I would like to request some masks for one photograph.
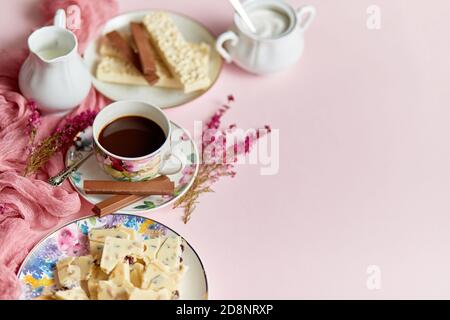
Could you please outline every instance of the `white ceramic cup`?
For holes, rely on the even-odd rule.
[[[234,17],[234,24],[230,30],[220,35],[217,40],[216,44],[216,48],[220,55],[229,63],[233,62],[243,69],[256,74],[266,74],[280,71],[289,68],[299,60],[302,55],[304,47],[304,33],[308,28],[315,17],[316,11],[314,7],[310,6],[305,6],[298,9],[295,9],[284,1],[274,0],[249,0],[242,4],[251,17],[252,11],[261,9],[274,10],[287,18],[288,25],[285,31],[278,35],[271,37],[261,37],[256,34],[252,33],[236,13]]]
[[[159,175],[168,175],[178,173],[185,165],[184,156],[172,153],[171,147],[171,139],[172,129],[170,121],[161,109],[145,102],[133,101],[120,101],[111,104],[100,111],[96,117],[93,124],[93,128],[94,150],[97,161],[103,170],[109,175],[118,180],[129,181],[138,181],[147,180]],[[114,121],[127,116],[139,116],[147,118],[153,121],[160,126],[166,137],[166,139],[159,149],[145,156],[133,158],[123,157],[112,153],[104,148],[99,141],[99,136],[103,128]]]

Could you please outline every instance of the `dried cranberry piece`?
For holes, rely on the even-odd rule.
[[[135,258],[131,256],[126,256],[124,259],[124,261],[126,261],[131,265],[135,264],[136,262]]]

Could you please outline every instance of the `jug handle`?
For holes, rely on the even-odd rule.
[[[61,9],[58,9],[54,17],[54,26],[60,27],[65,29],[66,27],[66,15],[65,10]]]
[[[308,5],[310,6],[305,6],[297,9],[296,11],[299,22],[299,26],[302,32],[306,31],[309,27],[314,19],[316,15],[316,9],[312,6]]]

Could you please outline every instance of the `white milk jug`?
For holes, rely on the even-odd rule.
[[[54,25],[41,28],[32,33],[28,40],[30,55],[24,63],[19,74],[19,86],[23,94],[27,99],[34,100],[38,105],[40,110],[45,113],[60,112],[66,112],[80,104],[87,96],[91,87],[91,76],[78,53],[78,43],[75,35],[70,31],[66,29],[66,15],[64,10],[61,9],[57,11],[54,20]]]

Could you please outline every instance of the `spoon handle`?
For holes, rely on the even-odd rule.
[[[58,186],[62,184],[69,176],[69,175],[75,171],[92,155],[93,155],[93,151],[91,151],[82,158],[66,168],[62,171],[56,175],[50,178],[49,177],[48,183],[52,185],[53,186]]]
[[[250,18],[239,0],[229,0],[232,5],[238,14],[249,28],[252,33],[256,33],[256,29]]]

